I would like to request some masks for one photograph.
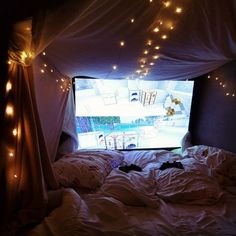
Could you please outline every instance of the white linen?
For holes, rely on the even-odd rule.
[[[86,194],[78,193],[71,189],[64,189],[64,195],[62,205],[56,209],[37,226],[29,235],[95,235],[153,235],[212,235],[216,236],[227,235],[235,235],[236,229],[236,196],[223,188],[214,174],[214,168],[226,162],[221,160],[232,161],[233,156],[225,151],[199,146],[198,150],[196,146],[186,149],[185,157],[166,151],[130,151],[124,153],[126,164],[134,163],[142,168],[142,172],[134,171],[126,173],[118,169],[113,169],[107,177],[99,190],[95,193]],[[176,168],[169,168],[161,171],[159,168],[161,163],[168,161],[178,160],[183,164],[184,170]],[[218,160],[210,160],[218,152]],[[194,148],[199,152],[195,155],[191,155]]]

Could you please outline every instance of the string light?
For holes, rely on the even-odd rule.
[[[160,31],[158,27],[156,27],[153,29],[153,33],[154,32],[156,33]]]
[[[8,92],[12,89],[12,85],[10,81],[8,81],[6,85],[6,92]]]
[[[115,70],[117,69],[117,65],[113,65],[112,67],[114,71]]]
[[[177,6],[175,12],[177,13],[181,13],[182,12],[182,8],[178,7]]]
[[[14,153],[13,152],[9,152],[9,157],[14,157]]]
[[[120,45],[122,48],[125,44],[125,42],[124,41],[120,41]]]
[[[235,92],[232,92],[233,89],[230,89],[228,85],[226,84],[228,83],[224,83],[222,79],[217,76],[218,77],[212,77],[211,75],[207,75],[208,80],[209,79],[212,79],[216,81],[219,81],[217,84],[223,88],[224,90],[228,88],[228,91],[224,92],[225,96],[230,97],[235,97]],[[232,91],[229,91],[230,90]]]
[[[45,51],[41,54],[44,56],[46,56],[46,52]]]
[[[167,1],[163,2],[163,4],[165,7],[169,7],[171,4],[171,2],[170,1]]]
[[[13,130],[12,132],[15,137],[17,134],[17,129],[16,128],[14,129]]]
[[[11,105],[7,105],[6,110],[6,114],[9,116],[13,116],[14,110],[12,106]]]
[[[167,39],[167,35],[163,34],[165,35],[163,35],[160,37],[164,40]]]
[[[131,18],[130,21],[132,23],[134,23],[135,19],[133,18]]]
[[[41,73],[45,73],[45,70],[43,69],[40,70]]]

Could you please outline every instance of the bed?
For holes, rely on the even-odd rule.
[[[236,235],[236,154],[218,148],[202,145],[187,147],[182,153],[164,150],[136,150],[126,151],[96,150],[82,150],[66,155],[54,164],[55,174],[62,187],[61,194],[62,198],[61,204],[49,213],[47,217],[31,231],[29,235],[150,235]],[[161,168],[165,164],[181,163],[182,166]]]

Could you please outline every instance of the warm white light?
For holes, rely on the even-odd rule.
[[[159,32],[159,28],[157,27],[156,26],[153,30],[153,32]]]
[[[211,78],[211,76],[209,74],[207,78]]]
[[[142,64],[139,66],[142,68],[144,68],[144,65]]]
[[[65,81],[62,77],[61,80],[63,83]]]
[[[8,92],[12,89],[12,85],[10,81],[8,81],[6,85],[6,91]]]
[[[11,60],[7,60],[9,61],[7,62],[9,65],[13,63],[12,62]]]
[[[58,79],[56,79],[56,82],[58,82]]]
[[[14,153],[13,152],[9,152],[9,157],[14,157]]]
[[[153,0],[148,0],[151,2],[149,3],[153,2]]]
[[[116,67],[118,66],[114,65],[112,66],[113,70],[116,70],[118,68]]]
[[[182,12],[182,8],[178,7],[176,9],[176,13],[181,13]]]
[[[55,71],[52,69],[49,71],[52,73]]]
[[[171,2],[169,1],[167,1],[163,3],[165,7],[169,7],[171,4]]]
[[[232,96],[233,97],[236,95],[233,93]]]
[[[44,67],[47,67],[47,64],[45,62]]]
[[[227,92],[226,95],[227,96],[229,96],[231,94]]]
[[[223,84],[224,89],[226,86],[226,84]]]
[[[43,69],[40,70],[41,73],[45,73],[45,70]]]
[[[148,64],[152,66],[155,64],[152,62],[150,63]]]
[[[17,129],[13,129],[13,130],[12,132],[15,137],[17,134]]]
[[[133,18],[131,18],[130,21],[132,23],[136,20]]]
[[[6,107],[6,114],[10,116],[13,115],[14,111],[13,107],[9,105]]]
[[[147,43],[147,45],[151,46],[152,44],[152,40],[148,40]]]
[[[218,80],[220,78],[216,77],[215,80]]]
[[[218,83],[221,85],[222,85],[222,82]]]
[[[44,52],[41,54],[45,56],[46,54],[46,52]]]
[[[123,41],[122,42],[121,40],[120,45],[122,48],[125,44],[125,42]]]
[[[158,50],[160,49],[160,46],[155,46],[155,49]]]
[[[167,39],[167,35],[162,35],[161,38],[163,39]]]
[[[155,59],[155,60],[159,58],[159,55],[155,55],[154,54],[153,59]]]
[[[14,176],[14,178],[17,178],[18,177],[15,173]]]
[[[148,50],[144,50],[144,54],[148,54]]]

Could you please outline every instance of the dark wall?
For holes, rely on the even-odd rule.
[[[190,125],[189,129],[192,134],[192,141],[194,145],[202,144],[222,148],[236,153],[236,61],[228,63],[211,73],[210,72],[211,78],[207,78],[207,75],[196,79],[195,84],[192,105]],[[226,86],[225,88],[218,84],[222,81]],[[231,96],[233,91],[235,93],[235,97]],[[227,91],[231,93],[231,95],[226,95]],[[220,78],[217,80],[214,78],[216,77]]]

